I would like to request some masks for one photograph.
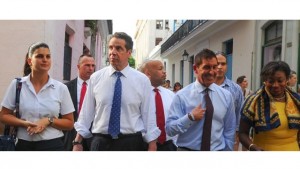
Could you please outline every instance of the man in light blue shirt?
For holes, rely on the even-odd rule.
[[[217,74],[215,83],[225,89],[229,91],[232,95],[234,102],[236,118],[236,134],[235,138],[234,151],[238,151],[239,146],[238,131],[240,118],[240,114],[242,107],[243,101],[244,103],[244,98],[241,87],[237,84],[231,80],[226,77],[227,67],[227,57],[225,53],[223,52],[216,52],[216,55],[218,63]]]
[[[214,52],[208,49],[204,49],[195,56],[195,60],[194,71],[197,76],[197,78],[195,82],[178,91],[172,102],[167,120],[166,129],[167,134],[171,136],[178,134],[177,145],[179,150],[200,150],[204,123],[205,119],[205,111],[206,105],[204,97],[206,88],[209,88],[209,96],[212,102],[214,108],[211,131],[210,148],[211,151],[223,151],[221,150],[229,151],[233,150],[234,139],[236,123],[236,117],[234,111],[234,105],[232,96],[230,92],[215,84],[214,83],[216,79],[216,72],[218,65],[216,56]]]

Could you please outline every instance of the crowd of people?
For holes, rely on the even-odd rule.
[[[16,107],[16,80],[11,81],[1,105],[0,121],[5,124],[18,127],[17,136],[16,151],[180,151],[238,151],[241,144],[244,150],[255,151],[299,151],[300,107],[300,97],[296,90],[297,79],[296,72],[291,70],[288,64],[283,61],[271,61],[262,68],[261,74],[262,86],[256,91],[251,91],[248,87],[247,77],[243,75],[237,78],[236,83],[226,77],[227,67],[227,58],[225,53],[204,49],[195,55],[193,68],[197,79],[183,88],[182,83],[176,82],[171,86],[170,80],[166,80],[167,75],[163,63],[158,60],[146,60],[138,70],[129,66],[128,59],[131,55],[133,46],[132,38],[123,32],[115,32],[109,40],[108,49],[110,65],[95,72],[95,61],[92,55],[86,54],[81,55],[78,60],[78,76],[65,84],[51,78],[49,74],[52,59],[50,49],[46,43],[38,42],[30,46],[25,58],[24,75],[21,79],[22,86],[20,94],[20,118],[15,117],[13,113]]]

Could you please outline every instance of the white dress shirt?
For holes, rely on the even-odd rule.
[[[78,75],[77,82],[77,104],[76,104],[77,106],[77,110],[79,110],[79,106],[81,94],[82,85],[84,81],[85,80],[82,80]],[[87,87],[89,84],[89,79],[85,81],[87,83]]]
[[[70,94],[66,85],[60,82],[49,77],[48,81],[42,88],[38,93],[36,93],[32,83],[31,83],[29,75],[21,78],[22,86],[20,96],[20,104],[19,106],[20,118],[32,122],[36,122],[42,118],[49,117],[58,117],[59,114],[64,115],[71,113],[75,111],[71,98]],[[62,131],[52,127],[48,125],[44,131],[38,134],[28,135],[28,133],[24,127],[18,127],[17,137],[24,140],[31,141],[36,141],[47,140],[62,137],[63,133]],[[4,98],[2,102],[2,106],[7,108],[11,110],[15,110],[16,83],[16,80],[13,80],[10,84],[7,90]]]
[[[120,72],[124,75],[121,76],[122,90],[121,111],[120,120],[120,132],[123,134],[129,134],[131,133],[142,132],[144,140],[148,142],[155,140],[161,134],[156,124],[155,109],[149,105],[153,105],[154,100],[150,98],[152,87],[150,81],[146,75],[132,68],[128,65]],[[77,132],[86,139],[92,136],[89,130],[89,126],[93,121],[92,130],[91,128],[92,133],[108,134],[108,127],[114,92],[114,88],[117,78],[114,74],[115,70],[112,66],[108,66],[92,74],[90,78],[90,83],[87,90],[78,121],[74,125]]]
[[[164,87],[160,86],[156,88],[158,89],[162,99],[164,111],[165,119],[165,124],[168,117],[169,112],[169,108],[170,108],[172,102],[175,95],[172,91]],[[173,143],[176,144],[177,136],[177,135],[172,137],[168,135],[166,135],[166,141],[171,140],[173,140]],[[153,86],[152,89],[152,97],[154,101],[154,105],[152,106],[155,110],[156,113],[155,98],[156,93],[153,89],[155,88]]]

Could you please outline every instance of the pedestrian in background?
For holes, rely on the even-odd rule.
[[[170,84],[170,80],[166,80],[165,83],[164,85],[163,83],[163,87],[164,87],[170,90],[173,90]]]
[[[248,90],[248,81],[245,75],[240,76],[238,77],[236,83],[237,81],[237,83],[241,88],[243,93],[244,99],[246,98],[253,93],[249,88]]]
[[[155,100],[155,105],[152,107],[155,107],[157,124],[159,128],[161,131],[161,133],[157,141],[157,150],[160,151],[176,151],[177,149],[176,145],[173,143],[176,143],[176,135],[175,137],[171,137],[167,135],[166,136],[165,127],[166,120],[168,116],[169,108],[174,97],[174,93],[171,91],[161,86],[165,81],[166,77],[166,74],[165,69],[162,62],[158,60],[149,60],[145,62],[144,62],[142,66],[141,67],[141,71],[146,75],[147,75],[151,82],[152,88],[152,95],[151,99]]]
[[[74,79],[67,83],[66,84],[69,90],[73,103],[75,110],[73,113],[73,117],[75,122],[77,121],[80,110],[81,109],[85,93],[88,85],[89,85],[89,81],[90,77],[95,70],[95,62],[94,57],[88,54],[84,54],[79,57],[77,66],[78,72],[78,77]],[[72,151],[73,149],[73,145],[72,143],[76,136],[76,131],[74,128],[70,131],[66,131],[65,130],[63,139],[64,141],[64,146],[66,151]],[[85,151],[89,151],[92,137],[88,139],[83,139],[82,144],[84,152]]]
[[[244,104],[241,116],[239,134],[241,143],[251,151],[259,151],[263,150],[272,151],[299,151],[299,148],[297,138],[297,134],[300,128],[300,99],[299,95],[287,87],[287,83],[290,73],[290,69],[288,64],[282,61],[272,61],[265,65],[262,70],[260,75],[264,85],[252,95],[248,97]],[[252,126],[254,130],[253,142],[249,137],[249,131]]]
[[[297,75],[295,71],[291,70],[291,72],[288,79],[287,85],[290,89],[295,91],[294,87],[297,85]]]
[[[238,131],[239,125],[240,113],[244,99],[241,87],[231,80],[226,77],[227,67],[227,57],[225,53],[223,52],[216,52],[217,62],[218,60],[218,65],[216,79],[216,84],[227,90],[231,93],[234,100],[234,108],[236,116],[236,125],[237,123],[236,130],[235,143],[234,147],[234,151],[238,151],[239,147],[239,142]]]
[[[228,151],[233,150],[234,139],[236,124],[236,116],[234,112],[234,105],[232,96],[230,92],[215,84],[218,64],[216,56],[214,52],[208,49],[204,49],[195,56],[195,60],[194,71],[197,77],[195,82],[190,84],[179,91],[175,96],[171,105],[167,121],[166,130],[168,135],[173,136],[178,134],[177,145],[180,151],[194,150],[209,151]]]
[[[110,65],[96,72],[91,76],[81,111],[78,119],[74,126],[77,132],[74,142],[73,150],[82,150],[81,142],[83,138],[89,138],[93,136],[91,147],[91,151],[132,151],[145,150],[145,140],[148,144],[148,150],[156,150],[156,140],[160,134],[160,131],[156,125],[155,112],[152,106],[154,101],[151,98],[152,87],[149,78],[144,74],[130,67],[128,63],[128,59],[131,55],[133,44],[132,38],[125,33],[121,32],[114,33],[109,41],[108,48]],[[91,131],[88,129],[93,121]]]
[[[174,85],[173,90],[174,93],[176,93],[180,90],[182,89],[182,85],[178,82],[177,81]]]
[[[30,68],[29,75],[21,78],[22,87],[20,94],[20,104],[19,106],[20,118],[15,117],[13,114],[15,108],[16,86],[16,80],[13,80],[9,86],[2,102],[2,109],[0,115],[0,121],[9,125],[18,127],[17,137],[18,139],[16,146],[16,151],[64,151],[62,139],[63,134],[62,130],[71,130],[73,127],[73,115],[74,107],[70,95],[66,86],[62,83],[51,78],[48,73],[51,66],[51,57],[50,50],[47,44],[41,42],[37,42],[30,46],[27,59],[25,65]],[[61,118],[57,117],[61,114]]]

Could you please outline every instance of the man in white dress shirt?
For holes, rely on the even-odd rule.
[[[82,92],[84,81],[88,87],[90,77],[95,70],[95,62],[94,57],[88,54],[84,54],[79,57],[77,66],[78,70],[78,77],[66,83],[67,86],[71,96],[73,104],[75,108],[75,112],[73,112],[74,122],[76,122],[77,121],[81,106],[80,103],[81,103],[80,99],[84,98],[85,93]],[[73,149],[72,141],[75,139],[76,135],[77,134],[75,129],[74,128],[70,131],[64,131],[64,135],[63,139],[64,143],[65,151],[72,151]],[[83,147],[83,151],[89,151],[90,143],[91,143],[91,139],[84,139],[82,142]]]
[[[155,100],[156,94],[155,89],[158,89],[158,91],[161,96],[162,100],[164,117],[162,119],[165,123],[168,116],[168,114],[169,108],[171,104],[175,94],[171,91],[162,86],[164,83],[166,79],[166,72],[164,66],[162,62],[158,60],[149,60],[144,63],[143,64],[140,69],[143,73],[147,75],[150,80],[153,87],[152,88],[152,99]],[[160,151],[175,151],[178,149],[175,145],[177,136],[173,137],[166,135],[165,141],[161,142],[157,141],[157,150]],[[153,108],[157,107],[154,104]],[[165,125],[162,126],[165,128]],[[155,118],[159,118],[158,116]],[[163,133],[162,131],[161,136]]]
[[[81,140],[84,138],[94,137],[91,144],[91,151],[132,151],[145,150],[145,142],[148,142],[148,150],[156,150],[156,140],[160,134],[160,131],[156,125],[155,111],[151,106],[153,101],[150,99],[152,87],[149,78],[142,73],[130,67],[128,63],[128,59],[131,55],[133,44],[131,37],[122,32],[116,32],[111,38],[109,42],[109,56],[110,66],[104,68],[96,72],[91,76],[83,104],[78,120],[74,125],[77,132],[77,136],[73,142],[73,150],[82,150]],[[109,132],[111,117],[112,112],[115,116],[116,111],[110,111],[117,106],[112,106],[115,91],[120,91],[116,84],[121,84],[121,103],[119,117],[119,131],[117,136]],[[90,133],[89,126],[93,120],[93,124]],[[118,124],[114,126],[117,128]]]

